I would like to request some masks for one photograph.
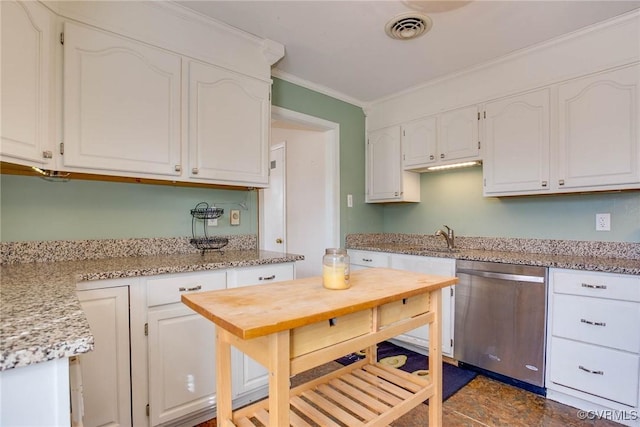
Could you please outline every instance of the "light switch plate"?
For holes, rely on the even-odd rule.
[[[240,225],[240,211],[238,210],[231,210],[230,213],[230,224],[233,225]]]

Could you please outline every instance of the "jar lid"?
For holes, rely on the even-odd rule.
[[[325,254],[345,254],[347,253],[346,249],[340,248],[327,248],[325,252]]]

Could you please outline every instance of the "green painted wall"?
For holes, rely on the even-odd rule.
[[[431,234],[445,224],[453,228],[457,236],[509,237],[626,242],[640,242],[640,192],[620,192],[528,197],[486,198],[482,197],[482,168],[477,167],[463,170],[421,174],[421,203],[411,204],[389,204],[384,207],[384,232]],[[595,232],[595,213],[611,213],[611,232]]]
[[[365,117],[362,108],[310,90],[280,79],[275,78],[272,90],[272,101],[273,105],[312,116],[317,117],[340,124],[340,213],[341,233],[344,239],[345,234],[354,233],[379,232],[383,227],[383,211],[382,207],[365,203]],[[348,209],[346,203],[347,194],[353,194],[353,207]]]
[[[207,228],[210,235],[257,234],[257,223],[256,192],[211,189],[77,180],[66,182],[49,182],[37,177],[2,175],[0,179],[0,237],[2,241],[64,240],[86,239],[163,237],[190,237],[192,222],[190,211],[198,202],[215,203],[224,209],[225,213],[218,221],[219,226]],[[230,226],[229,221],[229,209],[240,209],[242,223],[238,226]],[[203,233],[202,222],[198,222],[198,233]],[[247,211],[236,203],[246,203]]]

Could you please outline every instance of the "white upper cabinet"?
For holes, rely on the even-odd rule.
[[[485,104],[484,125],[483,171],[485,196],[504,193],[533,192],[549,192],[550,131],[549,126],[549,88],[498,100]]]
[[[560,85],[558,89],[559,124],[558,137],[559,175],[556,184],[559,190],[604,189],[613,189],[623,186],[627,188],[640,188],[640,138],[638,130],[640,110],[640,94],[638,89],[640,80],[640,66],[636,65],[569,81]]]
[[[478,107],[474,105],[442,113],[439,118],[438,133],[438,159],[442,162],[448,162],[452,160],[458,160],[467,159],[472,160],[478,158],[480,153],[479,132],[479,124]]]
[[[188,94],[188,121],[189,173],[191,178],[213,180],[223,184],[232,182],[265,187],[268,183],[268,146],[270,122],[270,84],[266,82],[217,67],[193,61],[189,63]]]
[[[181,168],[181,58],[168,52],[128,39],[71,23],[66,21],[64,37],[64,143],[63,164],[65,169],[77,168],[90,171],[94,170],[109,174],[134,173],[172,175],[179,175]]]
[[[408,170],[418,167],[435,163],[437,160],[437,116],[431,116],[402,125],[402,151],[403,169]]]
[[[53,149],[54,141],[51,123],[53,109],[51,105],[53,84],[53,52],[55,16],[38,2],[1,1],[0,5],[1,13],[1,106],[2,116],[0,129],[1,135],[0,153],[2,160],[25,165],[45,167],[53,163]]]
[[[401,126],[393,126],[369,133],[367,142],[366,153],[367,192],[366,201],[370,203],[381,202],[420,202],[420,187],[419,174],[412,172],[406,172],[402,170],[401,153]]]
[[[403,169],[411,171],[424,172],[430,167],[457,163],[467,161],[480,160],[480,150],[478,106],[475,105],[445,112],[434,116],[430,116],[406,123],[402,125],[402,151]]]

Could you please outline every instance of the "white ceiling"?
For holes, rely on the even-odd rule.
[[[275,65],[276,74],[359,105],[364,105],[440,77],[493,59],[639,8],[640,0],[598,0],[498,1],[484,0],[453,2],[447,1],[354,0],[350,1],[314,0],[286,1],[282,0],[236,1],[177,1],[182,5],[255,35],[282,43],[285,47],[285,57]],[[406,41],[392,40],[384,34],[385,23],[397,14],[413,11],[409,6],[426,9],[433,22],[433,28],[419,39]]]

